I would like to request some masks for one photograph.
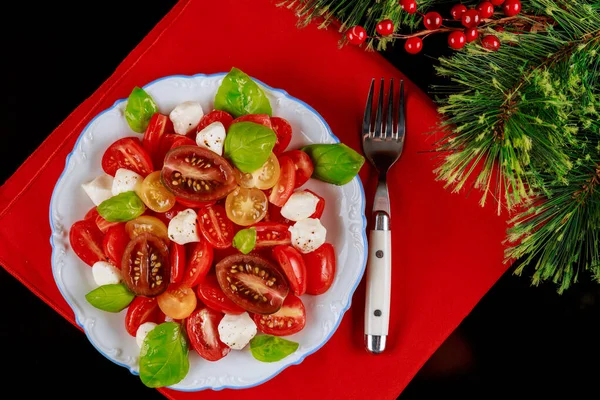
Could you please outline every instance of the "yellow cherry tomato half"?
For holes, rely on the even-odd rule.
[[[238,170],[237,169],[235,175],[238,185],[244,188],[256,188],[264,190],[274,187],[278,180],[280,175],[280,166],[277,158],[272,152],[270,156],[261,168],[251,173],[244,173]]]
[[[195,309],[197,305],[197,300],[195,292],[190,288],[183,286],[177,286],[175,287],[171,286],[164,292],[157,296],[157,300],[159,308],[165,315],[174,319],[183,319],[188,317]]]
[[[164,222],[158,218],[153,216],[142,215],[141,216],[129,221],[125,225],[125,229],[131,240],[143,233],[151,233],[168,242],[169,239],[168,234],[168,229]]]
[[[242,226],[248,226],[258,222],[264,218],[266,214],[268,206],[268,199],[262,190],[254,188],[248,188],[238,187],[226,197],[225,208],[227,216],[233,223]]]
[[[148,175],[143,181],[141,185],[136,189],[136,193],[148,208],[156,212],[165,212],[171,209],[175,205],[176,199],[173,193],[171,193],[161,182],[161,171],[155,171]]]

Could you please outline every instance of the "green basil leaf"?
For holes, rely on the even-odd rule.
[[[100,286],[85,295],[86,300],[94,307],[104,311],[116,313],[120,312],[129,305],[135,296],[124,284],[110,284],[101,286]]]
[[[295,352],[300,344],[277,336],[267,335],[260,335],[254,337],[250,342],[250,346],[251,352],[255,359],[264,362],[275,362],[280,360]]]
[[[246,173],[250,173],[255,171],[262,167],[269,157],[275,144],[277,137],[273,130],[262,125],[251,122],[246,121],[233,124],[229,127],[224,143],[224,153],[225,157],[230,159],[235,166],[241,171]]]
[[[157,105],[152,97],[144,90],[136,86],[129,95],[125,111],[125,117],[131,129],[136,132],[140,133],[144,133],[152,116],[159,111]]]
[[[140,353],[139,366],[139,374],[142,381],[148,387],[155,388],[167,386],[175,384],[181,381],[187,374],[189,370],[188,348],[187,341],[180,325],[174,322],[166,322],[157,326],[149,332],[144,340]]]
[[[97,208],[98,213],[106,220],[110,222],[123,222],[131,220],[143,214],[146,208],[142,200],[138,197],[136,193],[132,191],[124,192],[110,198],[102,202]]]
[[[232,68],[228,74],[224,77],[215,97],[214,108],[219,110],[223,110],[237,117],[248,114],[265,114],[272,115],[272,110],[269,100],[263,91],[247,74],[236,68]]]
[[[256,236],[257,236],[255,228],[248,228],[240,230],[236,233],[233,239],[233,247],[238,249],[242,254],[247,254],[254,249],[256,242]]]
[[[337,185],[343,185],[351,181],[358,173],[365,161],[365,158],[354,150],[342,143],[335,144],[315,144],[306,146],[301,149],[309,155],[314,165],[314,171],[311,177],[319,180]]]

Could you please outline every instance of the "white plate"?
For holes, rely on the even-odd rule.
[[[295,353],[276,363],[263,363],[255,360],[247,348],[241,351],[232,351],[224,358],[216,362],[205,361],[191,349],[190,354],[190,371],[184,379],[170,388],[181,391],[197,391],[205,389],[244,388],[258,385],[272,378],[288,366],[301,363],[303,359],[323,346],[336,330],[344,313],[350,306],[353,293],[362,277],[366,263],[366,240],[365,197],[361,181],[357,177],[341,188],[312,179],[305,185],[326,199],[326,206],[322,221],[327,230],[327,240],[336,248],[337,270],[333,286],[325,293],[318,296],[302,295],[307,313],[306,327],[300,332],[287,338],[299,342],[299,348]],[[129,336],[124,327],[125,310],[117,314],[105,312],[92,307],[85,299],[85,294],[97,287],[92,276],[92,269],[80,260],[69,246],[68,232],[72,224],[83,217],[93,204],[80,185],[101,174],[101,158],[105,149],[118,138],[129,136],[142,136],[130,130],[123,115],[127,100],[119,100],[110,108],[96,116],[81,133],[73,150],[66,159],[66,166],[54,189],[50,206],[50,214],[53,276],[61,293],[73,310],[77,321],[95,348],[110,360],[138,375],[139,350],[134,337]],[[334,143],[339,142],[321,116],[308,105],[279,89],[273,89],[259,81],[255,80],[265,91],[271,102],[274,116],[286,118],[293,127],[292,149],[311,143]],[[205,110],[211,110],[215,94],[225,73],[212,75],[170,76],[155,81],[143,87],[156,101],[162,113],[167,114],[179,103],[189,100],[199,100]]]

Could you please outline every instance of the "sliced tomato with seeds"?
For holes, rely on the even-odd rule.
[[[117,140],[110,145],[104,153],[101,162],[103,170],[109,175],[114,176],[116,172],[119,168],[124,168],[135,172],[144,177],[153,172],[153,164],[150,156],[143,147],[139,138],[135,137],[126,137]]]
[[[182,285],[193,288],[203,280],[212,266],[214,255],[213,247],[206,240],[202,239],[198,242],[190,243],[186,246],[186,264],[182,281]]]
[[[198,211],[198,224],[201,232],[208,242],[213,246],[220,249],[230,247],[232,244],[234,233],[233,223],[228,218],[224,207],[218,204],[217,204],[204,207]]]
[[[271,222],[260,222],[252,226],[256,231],[256,241],[255,248],[268,247],[279,245],[287,245],[291,244],[291,234],[289,230],[289,225],[283,223]]]
[[[164,186],[178,198],[193,202],[206,202],[219,200],[225,197],[237,187],[233,169],[226,159],[207,149],[196,146],[185,145],[171,150],[165,155],[165,162],[161,172],[161,178]]]
[[[181,320],[188,317],[197,308],[197,300],[195,292],[191,288],[181,285],[169,285],[168,289],[157,296],[157,300],[160,310],[168,317],[174,320]]]
[[[278,181],[272,189],[268,201],[277,206],[282,207],[287,201],[293,192],[295,185],[295,176],[296,172],[294,164],[291,158],[286,156],[280,156],[278,158],[280,166],[280,175]]]
[[[271,314],[280,309],[283,302],[289,291],[288,285],[283,275],[273,263],[263,257],[239,254],[223,258],[215,267],[218,282],[225,295],[237,305],[249,312],[260,314]]]
[[[103,240],[103,246],[104,254],[111,260],[113,264],[119,268],[121,267],[122,258],[125,250],[130,240],[128,233],[126,231],[124,223],[120,223],[108,229]]]
[[[169,249],[171,268],[171,272],[170,283],[179,283],[183,280],[186,264],[186,249],[184,245],[181,245],[171,241],[169,245]]]
[[[262,125],[271,129],[273,129],[271,122],[271,118],[266,114],[250,114],[241,116],[233,120],[232,124],[240,122],[251,122]]]
[[[228,314],[234,314],[238,315],[244,312],[245,310],[236,304],[227,297],[219,285],[216,277],[214,274],[210,274],[197,286],[196,291],[199,300],[208,307],[216,311]]]
[[[71,247],[77,256],[88,265],[91,266],[99,261],[109,261],[103,250],[103,243],[104,235],[98,228],[94,221],[90,220],[81,220],[74,223],[71,227],[69,234],[69,238]]]
[[[314,171],[314,166],[308,154],[300,150],[291,150],[285,152],[281,154],[282,158],[284,156],[291,158],[293,162],[295,169],[295,179],[294,188],[298,188],[306,183],[312,175]]]
[[[263,333],[278,336],[288,336],[299,332],[306,326],[306,312],[305,307],[300,298],[292,294],[288,294],[281,308],[276,312],[272,314],[266,315],[255,314],[253,318],[258,329]]]
[[[289,145],[291,141],[292,135],[292,128],[289,122],[283,118],[279,117],[271,117],[272,128],[276,134],[277,140],[273,149],[273,153],[276,155],[283,153]]]
[[[280,245],[273,248],[273,256],[283,271],[294,294],[300,296],[306,292],[307,278],[307,272],[304,260],[301,253],[296,249],[289,245]]]
[[[223,317],[223,314],[207,307],[203,307],[194,311],[185,321],[186,332],[192,348],[203,358],[209,361],[216,361],[224,357],[230,352],[231,348],[222,342],[219,337],[218,328],[219,323]]]
[[[151,297],[156,296],[164,292],[169,284],[171,270],[169,252],[166,243],[159,237],[151,233],[141,233],[130,241],[125,250],[122,260],[121,269],[124,282],[131,291],[137,295]]]
[[[209,125],[215,122],[221,122],[226,130],[227,131],[233,120],[233,117],[228,113],[224,111],[220,110],[213,110],[202,117],[195,131],[194,130],[188,133],[187,136],[195,140],[196,134]]]
[[[136,296],[128,306],[125,318],[125,324],[126,330],[131,336],[135,337],[139,326],[147,322],[151,322],[158,323],[162,317],[158,313],[159,310],[156,298],[152,297]]]
[[[161,140],[165,134],[174,131],[172,123],[169,117],[160,113],[156,113],[151,117],[143,137],[142,144],[144,148],[153,160],[153,164],[157,165],[163,161],[157,156]]]

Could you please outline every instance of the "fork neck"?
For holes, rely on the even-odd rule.
[[[373,214],[375,218],[375,225],[382,220],[386,220],[386,225],[389,225],[390,209],[390,204],[388,190],[386,180],[386,172],[379,172],[378,182],[375,194],[373,206]],[[379,229],[382,230],[388,230],[386,229]]]

